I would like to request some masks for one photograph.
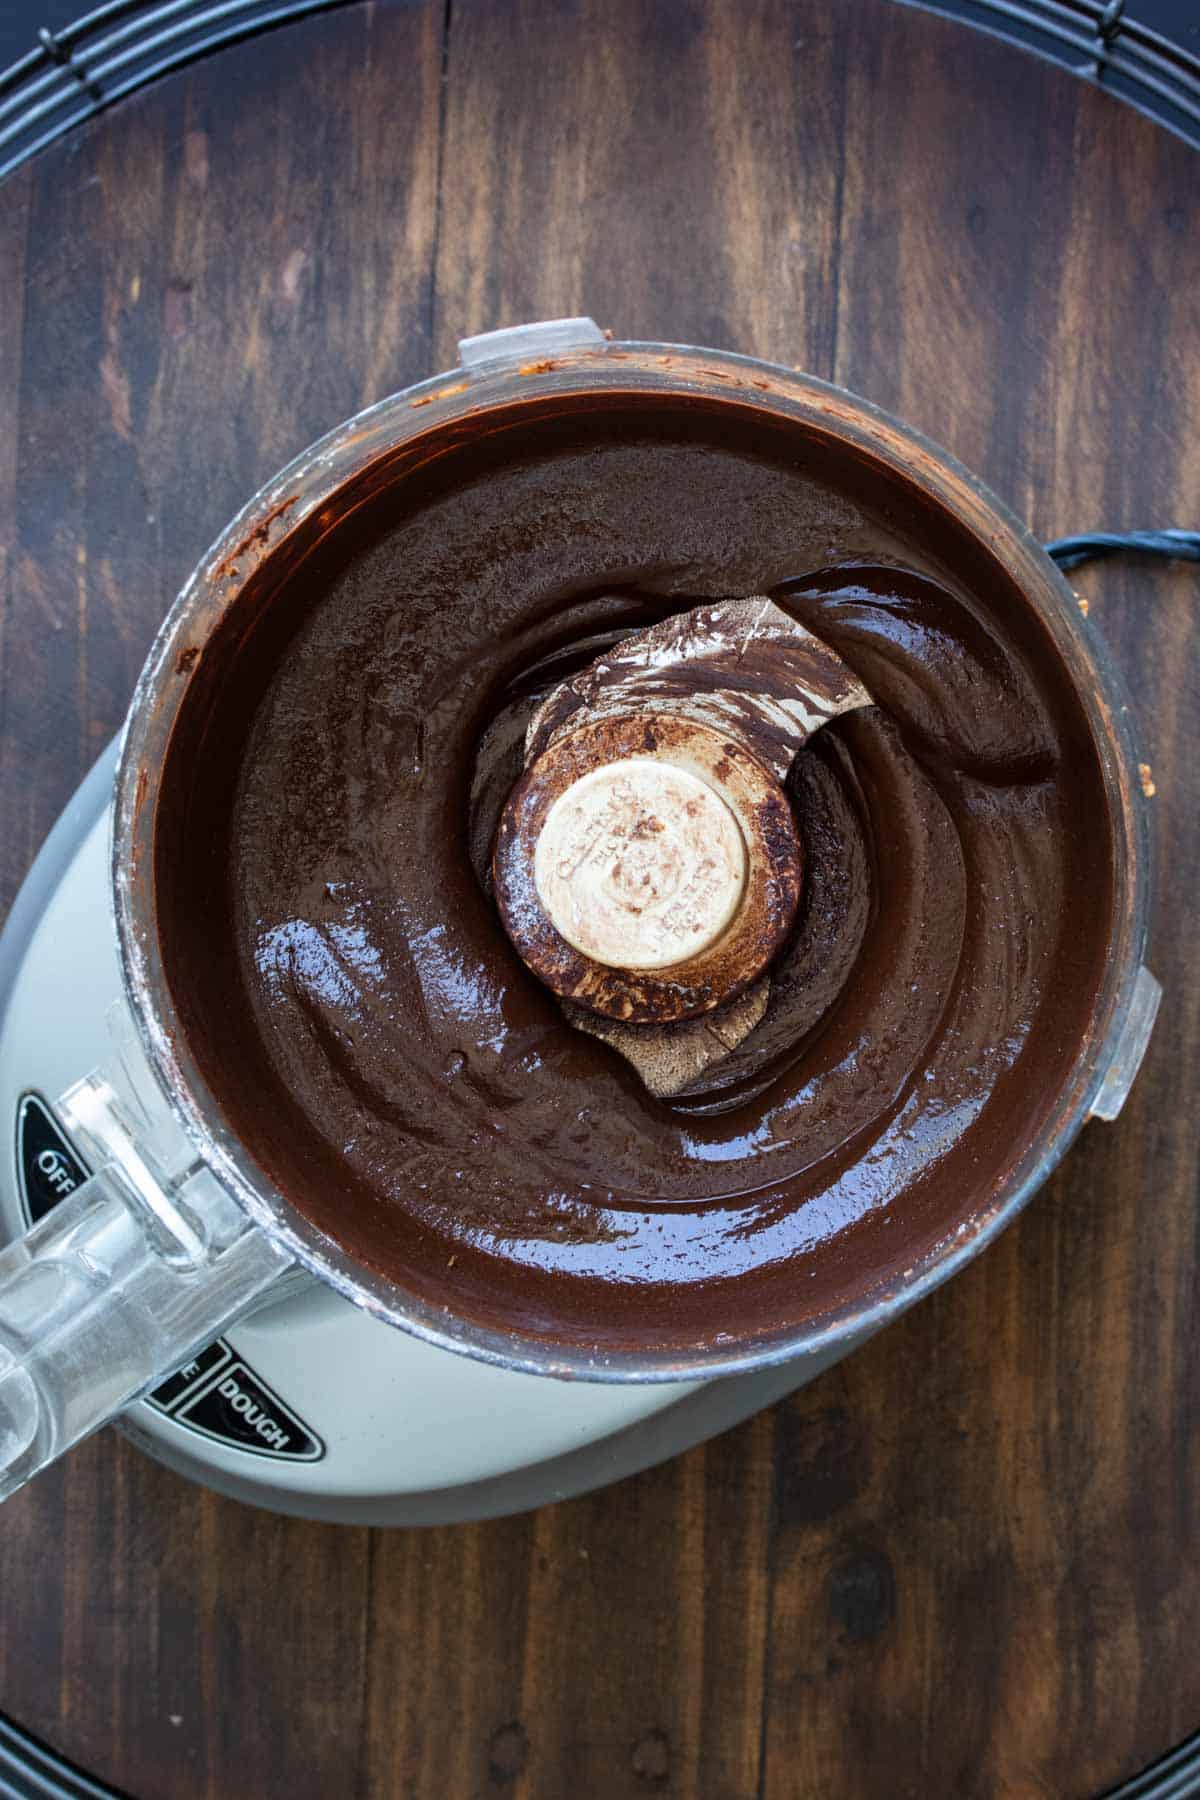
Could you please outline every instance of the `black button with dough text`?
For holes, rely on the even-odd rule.
[[[325,1454],[323,1444],[243,1361],[235,1361],[195,1399],[174,1411],[175,1421],[233,1448],[287,1460],[317,1461]]]

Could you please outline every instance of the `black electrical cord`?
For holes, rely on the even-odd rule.
[[[1160,530],[1136,531],[1125,533],[1096,532],[1079,534],[1051,541],[1044,545],[1046,552],[1065,573],[1087,561],[1130,552],[1161,558],[1200,562],[1200,531],[1169,528]]]

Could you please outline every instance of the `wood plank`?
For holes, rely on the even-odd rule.
[[[449,35],[447,104],[434,331],[439,365],[453,364],[456,338],[497,325],[586,312],[621,336],[728,346],[831,374],[833,342],[833,264],[839,185],[841,36],[833,19],[814,8],[692,0],[647,8],[636,0],[583,0],[569,7],[456,0]]]
[[[428,369],[443,8],[434,3],[348,10],[210,60],[124,104],[41,157],[0,192],[1,241],[17,250],[28,209],[21,357],[14,502],[0,463],[0,505],[10,506],[12,555],[0,720],[0,899],[7,900],[62,803],[120,721],[154,628],[197,557],[253,489],[325,428]],[[0,1554],[6,1629],[0,1636],[0,1706],[135,1793],[329,1793],[334,1771],[355,1769],[362,1747],[371,1566],[370,1534],[280,1521],[191,1488],[107,1432],[6,1507]],[[270,1721],[300,1713],[313,1739]],[[0,364],[0,394],[9,395],[9,359]],[[349,199],[329,204],[331,178]]]
[[[1178,908],[1197,853],[1195,780],[1187,774],[1154,801],[1160,888],[1152,960],[1169,993],[1149,1062],[1118,1129],[1093,1126],[1021,1222],[947,1292],[785,1408],[782,1437],[816,1435],[824,1456],[855,1464],[857,1454],[824,1445],[825,1388],[844,1382],[835,1441],[871,1446],[871,1473],[829,1524],[782,1519],[773,1614],[777,1644],[769,1706],[766,1793],[821,1792],[822,1770],[838,1769],[839,1794],[879,1794],[889,1767],[898,1793],[1089,1794],[1148,1761],[1200,1716],[1200,1680],[1162,1680],[1200,1628],[1200,1596],[1177,1576],[1194,1536],[1178,1515],[1180,1467],[1194,1474],[1196,1449],[1180,1441],[1195,1382],[1195,1134],[1184,1095],[1197,1089],[1195,996]],[[1111,101],[1010,50],[987,55],[949,22],[932,23],[911,63],[909,92],[883,75],[907,49],[904,16],[892,11],[849,66],[837,378],[901,413],[975,467],[1039,533],[1200,517],[1200,469],[1195,458],[1196,376],[1168,348],[1200,334],[1195,157]],[[1082,571],[1079,579],[1131,685],[1155,767],[1175,772],[1184,722],[1197,718],[1195,575],[1129,564]],[[917,1391],[924,1429],[902,1423]]]

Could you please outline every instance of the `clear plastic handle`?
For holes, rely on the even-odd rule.
[[[244,1212],[191,1151],[169,1115],[149,1115],[127,1090],[124,1100],[106,1074],[96,1073],[76,1085],[58,1103],[59,1118],[95,1173],[0,1255],[0,1499],[7,1497],[53,1460],[190,1359],[206,1342],[254,1305],[295,1264]]]

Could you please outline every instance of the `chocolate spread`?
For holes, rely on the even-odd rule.
[[[1086,1031],[1111,929],[1111,851],[1104,790],[1088,723],[1048,635],[1021,594],[981,547],[913,487],[737,402],[591,395],[585,402],[524,403],[439,443],[397,483],[384,482],[281,579],[269,561],[194,667],[167,763],[156,829],[156,878],[164,960],[184,1029],[230,1125],[293,1204],[354,1255],[429,1300],[492,1325],[601,1349],[746,1341],[828,1314],[923,1255],[995,1194],[1039,1127]],[[767,1013],[745,1041],[674,1101],[656,1101],[620,1055],[574,1028],[508,942],[491,895],[491,843],[536,710],[554,688],[629,633],[705,601],[764,593],[842,656],[876,703],[831,721],[798,754],[787,782],[804,858],[796,926],[772,966]]]

